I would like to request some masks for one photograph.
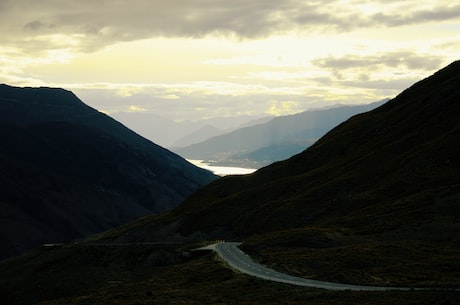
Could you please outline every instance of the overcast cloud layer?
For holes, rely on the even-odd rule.
[[[364,103],[394,95],[405,87],[454,60],[460,50],[460,3],[456,1],[361,1],[231,0],[73,0],[0,0],[0,82],[16,85],[45,85],[66,87],[84,96],[87,103],[106,111],[155,111],[179,119],[205,115],[265,114],[284,114],[333,103]]]
[[[460,4],[455,1],[374,1],[371,7],[368,1],[308,1],[282,0],[276,1],[254,0],[167,0],[115,0],[111,1],[79,0],[70,1],[42,0],[2,0],[0,7],[0,16],[3,42],[7,45],[19,45],[26,48],[23,43],[28,41],[30,50],[37,44],[41,49],[46,46],[40,43],[40,36],[50,34],[64,34],[71,35],[77,40],[86,40],[79,46],[88,51],[119,41],[130,41],[155,36],[178,37],[201,37],[211,34],[218,34],[234,36],[245,39],[269,36],[294,30],[299,31],[334,31],[341,32],[370,27],[377,28],[455,20],[460,19]],[[56,41],[48,45],[49,48],[68,47]]]

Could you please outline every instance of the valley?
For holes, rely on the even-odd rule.
[[[159,0],[76,1],[72,0],[0,0],[0,225],[0,305],[460,305],[460,1],[437,0],[351,1],[248,0],[242,1],[204,0],[171,1]]]
[[[0,293],[7,304],[169,304],[174,303],[197,304],[401,304],[444,305],[460,303],[459,193],[460,148],[459,103],[460,62],[454,62],[431,76],[415,84],[378,108],[352,117],[334,128],[304,151],[285,160],[276,162],[247,175],[231,175],[212,180],[198,188],[173,209],[135,219],[96,234],[81,238],[71,243],[42,246],[0,262]],[[229,241],[213,246],[218,252],[192,250],[214,244],[216,240]],[[254,274],[237,262],[242,261],[266,275]],[[243,241],[237,249],[232,241]],[[229,268],[227,262],[243,272]],[[271,281],[278,276],[283,282]],[[261,279],[248,274],[266,277]]]

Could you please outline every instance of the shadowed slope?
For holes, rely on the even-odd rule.
[[[87,106],[71,93],[62,89],[40,88],[18,88],[0,85],[0,183],[1,187],[0,206],[3,212],[0,220],[2,249],[0,257],[17,253],[46,242],[63,242],[105,230],[138,217],[171,209],[196,189],[214,179],[213,175],[190,164],[178,156],[141,137],[109,117]]]
[[[313,224],[334,224],[368,232],[409,229],[423,231],[428,224],[426,220],[436,220],[433,225],[446,233],[450,231],[446,226],[454,215],[458,215],[460,154],[460,62],[455,62],[431,77],[416,84],[386,104],[371,112],[355,116],[334,129],[309,149],[285,161],[276,163],[248,176],[223,178],[196,193],[172,213],[183,221],[182,231],[185,235],[195,231],[211,231],[218,227],[224,227],[236,235],[243,236]]]
[[[76,244],[38,249],[23,256],[3,261],[0,265],[3,298],[10,304],[32,304],[41,300],[48,304],[109,304],[145,304],[178,302],[196,304],[236,303],[263,304],[459,304],[459,293],[448,288],[460,286],[460,228],[459,143],[460,62],[456,62],[416,85],[378,109],[352,118],[330,132],[312,147],[288,160],[276,163],[248,176],[224,177],[197,191],[182,204],[170,212],[142,218]],[[227,269],[213,255],[188,252],[205,244],[150,244],[149,241],[181,240],[202,240],[216,237],[244,241],[241,247],[255,259],[275,270],[305,278],[360,285],[414,287],[440,287],[442,290],[377,292],[331,292],[301,288],[254,279]]]
[[[332,130],[311,147],[290,159],[272,164],[250,175],[224,177],[197,191],[173,211],[154,218],[146,218],[101,235],[101,239],[124,240],[147,240],[160,237],[153,234],[159,227],[164,229],[162,238],[177,238],[178,234],[192,238],[222,238],[246,241],[242,246],[247,252],[265,262],[288,273],[310,278],[348,283],[378,285],[413,285],[418,286],[459,285],[460,223],[460,86],[460,62],[455,62],[430,77],[416,84],[382,106],[372,111],[353,117]]]

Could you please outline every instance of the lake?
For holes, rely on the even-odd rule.
[[[210,165],[202,160],[186,160],[193,164],[197,166],[210,171],[217,175],[221,176],[232,175],[240,175],[249,174],[254,172],[258,169],[245,168],[235,167],[220,166],[216,166]]]

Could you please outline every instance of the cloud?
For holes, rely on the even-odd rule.
[[[445,53],[446,52],[451,52],[455,54],[458,54],[458,50],[460,49],[460,35],[457,34],[455,37],[455,35],[446,41],[436,44],[433,47],[436,51]],[[460,29],[460,25],[456,28]]]
[[[134,105],[131,105],[129,108],[128,112],[146,112],[147,110],[145,108]]]
[[[368,80],[345,80],[339,83],[340,85],[348,87],[365,88],[377,91],[379,90],[395,93],[409,87],[420,79],[412,77],[402,77],[397,79],[391,80],[380,79]]]
[[[460,5],[453,4],[449,1],[439,1],[433,8],[432,1],[423,1],[405,0],[389,3],[385,1],[376,2],[376,9],[367,11],[368,1],[312,1],[290,0],[269,1],[263,0],[190,0],[186,1],[178,0],[116,0],[112,1],[68,0],[59,1],[53,0],[3,0],[0,12],[0,25],[3,44],[20,46],[30,51],[46,48],[63,48],[62,44],[55,41],[47,45],[40,44],[36,37],[45,37],[58,34],[78,37],[78,45],[70,46],[81,51],[90,52],[120,41],[129,41],[155,37],[203,37],[209,35],[225,35],[239,39],[258,38],[293,31],[349,31],[357,28],[382,26],[389,27],[427,22],[442,22],[460,18]]]
[[[405,25],[408,25],[426,22],[438,22],[442,21],[445,22],[451,20],[460,18],[460,4],[445,3],[443,4],[439,4],[435,7],[429,7],[416,10],[410,10],[407,12],[403,10],[394,12],[391,14],[382,13],[378,13],[372,16],[372,19],[375,23],[384,25],[390,27]]]
[[[272,100],[269,108],[266,113],[274,116],[287,115],[298,113],[304,111],[304,109],[300,108],[299,102],[295,101],[280,101]]]
[[[328,78],[319,78],[316,80],[324,85],[328,83],[339,88],[347,88],[352,92],[354,87],[363,90],[372,90],[376,93],[379,92],[386,95],[393,95],[402,90],[436,70],[445,64],[445,58],[434,54],[423,54],[411,51],[403,50],[396,50],[389,52],[364,55],[354,54],[349,54],[337,56],[329,56],[316,59],[312,61],[313,65],[330,73]]]
[[[97,109],[102,109],[107,113],[125,112],[139,110],[164,116],[175,120],[196,119],[204,117],[227,117],[244,114],[264,115],[268,113],[275,114],[290,114],[314,107],[324,107],[324,93],[328,92],[331,88],[298,88],[268,87],[231,83],[227,84],[207,82],[199,82],[188,84],[148,84],[133,86],[129,84],[111,84],[107,83],[80,85],[80,87],[62,86],[73,91],[86,103]],[[128,97],[119,95],[119,91],[125,87],[132,94]],[[218,90],[223,86],[227,86],[227,91]],[[171,99],[170,94],[181,97]],[[373,96],[368,102],[378,100]],[[337,98],[341,102],[347,101]],[[308,90],[309,94],[304,93]]]
[[[159,96],[159,98],[167,100],[171,100],[180,99],[180,96],[179,96],[175,94],[164,94],[166,95]]]
[[[427,76],[458,55],[460,6],[453,1],[411,0],[388,1],[342,0],[281,0],[277,1],[255,0],[42,0],[0,0],[0,81],[20,85],[42,85],[63,87],[81,93],[83,100],[95,107],[109,112],[126,111],[131,104],[150,112],[164,113],[176,119],[198,116],[225,116],[237,113],[286,113],[323,105],[330,101],[341,103],[356,103],[371,102],[396,93],[413,82]]]
[[[372,71],[379,70],[386,67],[389,68],[403,68],[413,70],[417,70],[432,71],[442,66],[443,58],[438,56],[421,54],[410,51],[400,50],[397,51],[372,55],[366,55],[362,56],[358,55],[346,55],[338,57],[334,57],[330,56],[314,60],[313,64],[320,67],[337,71],[342,71],[348,69],[364,69]]]
[[[35,31],[47,30],[49,29],[51,30],[56,27],[53,24],[45,23],[41,21],[37,20],[34,20],[24,25],[24,29],[26,30]]]

